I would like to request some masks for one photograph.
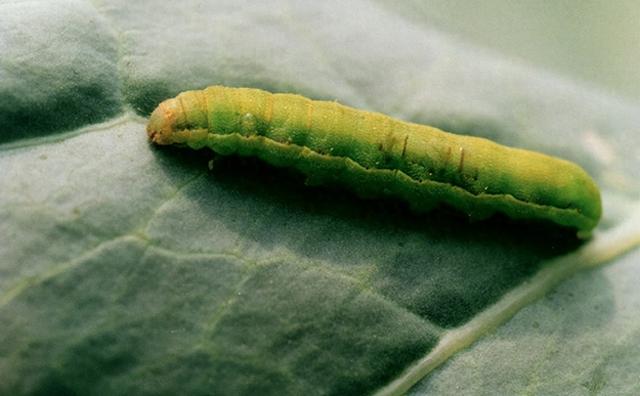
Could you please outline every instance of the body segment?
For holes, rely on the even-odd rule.
[[[484,218],[498,211],[516,219],[534,219],[551,221],[563,226],[575,228],[580,236],[588,236],[599,220],[601,213],[600,194],[596,185],[586,172],[574,163],[539,153],[500,145],[487,139],[451,134],[432,127],[405,122],[380,114],[355,109],[328,101],[314,101],[297,95],[275,94],[255,89],[214,86],[200,91],[188,91],[161,103],[151,116],[147,130],[151,139],[158,144],[185,144],[193,148],[209,147],[222,155],[234,154],[256,156],[273,165],[293,167],[307,175],[310,181],[318,183],[329,182],[341,184],[364,196],[395,196],[408,202],[414,210],[425,211],[442,202],[477,218]]]

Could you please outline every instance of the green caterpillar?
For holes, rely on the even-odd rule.
[[[498,211],[514,219],[533,219],[553,222],[559,225],[576,229],[579,238],[588,238],[601,217],[601,197],[596,184],[582,168],[571,162],[539,153],[500,145],[485,139],[448,133],[433,127],[404,122],[385,115],[351,108],[329,101],[315,101],[294,94],[275,94],[256,89],[213,86],[202,90],[184,92],[161,103],[151,115],[147,129],[150,139],[157,144],[185,144],[194,149],[208,147],[222,155],[234,154],[257,157],[272,165],[292,167],[303,173],[314,183],[332,182],[345,186],[362,196],[393,196],[405,200],[416,211],[427,211],[444,202],[475,219],[483,219]]]

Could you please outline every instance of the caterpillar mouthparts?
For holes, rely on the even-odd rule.
[[[148,135],[151,141],[157,144],[164,145],[168,145],[173,143],[172,139],[175,126],[176,114],[181,111],[178,107],[178,102],[174,99],[167,99],[160,104],[152,113],[149,119],[147,130]]]

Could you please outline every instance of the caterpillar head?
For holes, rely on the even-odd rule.
[[[177,119],[182,116],[182,111],[177,100],[174,97],[161,102],[151,115],[147,127],[147,133],[151,141],[157,144],[164,145],[172,144],[176,142],[175,137]]]

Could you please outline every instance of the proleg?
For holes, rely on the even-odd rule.
[[[440,204],[445,204],[481,220],[498,212],[514,219],[547,221],[576,230],[578,237],[588,238],[598,223],[602,212],[600,192],[594,180],[579,166],[571,162],[537,152],[504,146],[483,138],[452,134],[430,126],[404,122],[382,114],[351,108],[331,101],[316,101],[294,94],[274,94],[258,89],[212,86],[203,90],[187,91],[161,103],[151,115],[147,128],[150,139],[157,144],[180,144],[196,149],[207,147],[222,155],[254,156],[272,165],[294,168],[315,183],[339,184],[363,196],[371,197],[390,196],[406,201],[414,211],[428,211]]]

